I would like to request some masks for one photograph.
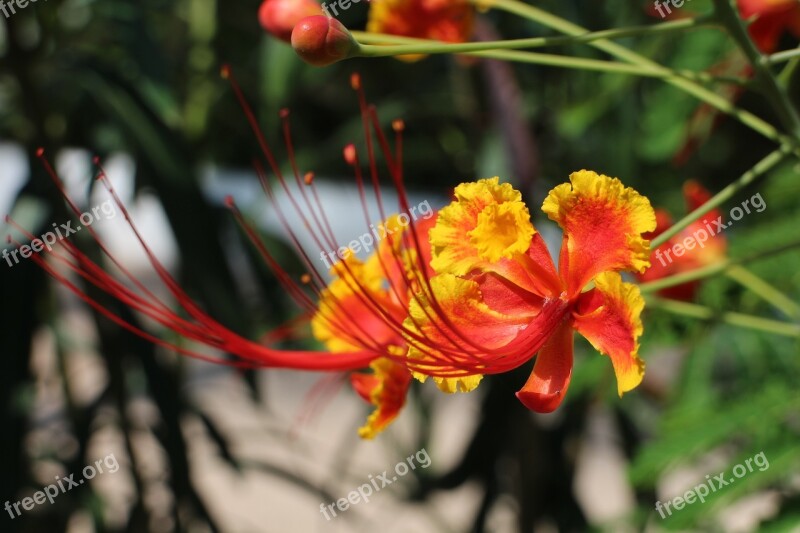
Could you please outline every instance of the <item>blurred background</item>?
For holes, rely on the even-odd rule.
[[[96,313],[28,260],[15,265],[0,264],[0,506],[22,500],[54,482],[112,455],[120,466],[19,515],[0,509],[0,531],[444,532],[691,531],[800,531],[800,355],[796,338],[646,310],[641,353],[649,368],[643,385],[619,400],[610,365],[583,340],[576,341],[576,371],[564,405],[550,416],[530,413],[514,397],[531,367],[486,379],[474,393],[444,396],[431,383],[414,385],[406,408],[395,424],[375,441],[361,441],[356,434],[369,410],[342,377],[275,371],[242,371],[183,358],[143,341]],[[231,193],[291,274],[304,272],[251,168],[258,145],[219,66],[230,64],[282,165],[287,165],[278,119],[279,109],[289,107],[299,167],[314,171],[341,242],[365,233],[353,177],[341,155],[346,142],[362,142],[361,121],[348,77],[358,71],[386,129],[395,118],[405,119],[405,174],[412,200],[443,206],[457,183],[496,175],[523,191],[536,225],[556,250],[561,236],[538,208],[549,190],[583,167],[618,177],[679,218],[686,212],[680,187],[690,178],[716,193],[775,147],[738,123],[708,114],[696,100],[657,80],[439,56],[411,64],[391,59],[351,60],[325,68],[307,67],[288,46],[263,34],[257,20],[258,0],[52,0],[32,4],[0,22],[0,214],[7,213],[36,236],[73,217],[34,152],[42,146],[81,210],[109,200],[94,179],[93,154],[102,157],[108,175],[158,257],[210,316],[252,340],[297,315],[297,310],[237,227],[222,201]],[[792,160],[724,206],[722,212],[759,192],[768,207],[748,215],[725,233],[730,257],[751,255],[795,239],[800,222],[798,166]],[[745,63],[721,32],[705,30],[678,35],[623,39],[622,43],[671,67],[738,73]],[[593,30],[655,22],[650,2],[553,0],[534,3]],[[781,320],[789,319],[729,277],[704,282],[693,299],[719,312],[736,311]],[[754,471],[713,496],[662,519],[655,506],[763,451],[770,468]],[[169,300],[122,215],[94,224],[120,262]],[[432,461],[329,521],[319,510],[423,448]],[[792,301],[800,296],[800,252],[791,250],[747,265]],[[546,30],[500,13],[481,14],[477,38],[549,35]],[[108,308],[157,335],[176,340],[104,296],[93,293]],[[737,103],[777,124],[767,104],[746,92]],[[350,28],[364,28],[367,3],[347,9],[341,19]],[[566,46],[553,52],[604,59],[588,46]],[[85,231],[71,239],[94,258],[99,252]],[[693,0],[685,14],[708,12],[709,1]],[[25,238],[0,220],[0,234]]]

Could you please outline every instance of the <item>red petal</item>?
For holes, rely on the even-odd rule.
[[[352,373],[350,377],[351,384],[356,393],[367,402],[371,404],[371,393],[380,383],[380,379],[375,374],[357,373]]]
[[[617,379],[619,396],[636,387],[642,380],[644,373],[644,363],[638,356],[638,338],[642,333],[643,329],[640,316],[644,306],[644,301],[637,286],[623,282],[619,273],[603,273],[595,279],[596,288],[581,295],[574,317],[574,326],[598,351],[609,356],[612,362]]]
[[[561,403],[569,385],[573,364],[573,333],[570,321],[566,319],[555,331],[537,355],[533,371],[523,388],[515,394],[524,405],[535,412],[546,413],[554,411]]]

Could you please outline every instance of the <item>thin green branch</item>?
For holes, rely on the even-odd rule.
[[[446,43],[424,39],[400,38],[406,43],[432,46],[438,44],[444,44],[440,51],[431,48],[412,50],[407,53],[462,53],[474,51],[509,49],[526,49],[587,43],[599,40],[684,31],[715,26],[712,22],[712,17],[700,17],[666,22],[659,24],[610,29],[576,35],[540,37],[466,43]],[[387,38],[398,37],[394,36],[357,32],[352,32],[360,43],[369,44],[384,44],[391,41]]]
[[[648,282],[640,284],[640,291],[644,294],[653,293],[668,288],[703,279],[711,277],[731,267],[733,262],[731,259],[726,259],[705,267],[694,269],[689,271]]]
[[[707,83],[719,82],[720,80],[704,72],[674,71],[667,69],[649,69],[625,63],[551,54],[546,54],[513,50],[487,49],[486,43],[465,43],[463,44],[418,44],[391,46],[361,44],[358,55],[362,57],[378,57],[417,54],[463,53],[467,55],[479,57],[556,67],[665,79],[681,77]]]
[[[730,267],[726,273],[727,276],[760,297],[780,311],[789,318],[795,320],[800,320],[800,305],[789,298],[782,292],[758,276],[746,269],[738,265]]]
[[[685,70],[677,71],[665,68],[654,69],[625,63],[568,56],[521,51],[516,48],[524,48],[526,42],[539,41],[543,38],[463,43],[446,43],[429,40],[353,31],[352,35],[359,41],[359,50],[356,55],[360,57],[382,57],[415,54],[441,54],[448,53],[556,67],[665,79],[682,78],[694,80],[703,83],[725,83],[743,85],[749,80],[719,77],[703,72],[697,72]],[[395,45],[385,43],[401,43]],[[369,43],[382,43],[376,45]]]
[[[772,65],[788,61],[792,59],[800,57],[800,47],[797,48],[776,53],[768,56],[762,56],[761,62],[767,65]]]
[[[665,311],[670,313],[708,321],[717,321],[732,325],[769,333],[792,337],[800,337],[800,325],[783,322],[735,312],[718,312],[708,307],[696,304],[660,298],[649,295],[646,299],[648,306]]]
[[[782,146],[768,155],[740,177],[715,195],[707,202],[684,217],[663,233],[651,241],[651,248],[656,248],[685,228],[704,214],[716,208],[735,195],[739,191],[754,182],[784,160],[793,150],[786,145]]]
[[[788,131],[793,135],[796,141],[800,142],[800,116],[783,88],[779,84],[765,62],[764,57],[750,38],[746,28],[731,0],[713,0],[716,14],[719,20],[725,27],[730,35],[749,60],[754,70],[758,84]]]
[[[667,82],[704,102],[729,115],[767,138],[783,145],[798,147],[797,140],[780,132],[768,122],[749,112],[738,108],[725,98],[688,79],[680,77],[665,78]],[[531,5],[515,0],[471,0],[477,7],[503,10],[556,30],[567,35],[576,36],[588,33],[585,28]],[[616,43],[601,38],[588,44],[626,62],[652,69],[661,69],[665,68],[652,60]]]
[[[640,289],[643,294],[656,292],[663,289],[706,278],[711,277],[728,269],[736,265],[743,265],[791,250],[800,247],[800,240],[795,241],[762,251],[757,252],[741,258],[728,258],[711,265],[641,284]]]

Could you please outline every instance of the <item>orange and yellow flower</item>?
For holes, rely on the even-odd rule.
[[[573,356],[573,328],[589,340],[598,351],[611,357],[620,395],[640,384],[645,366],[638,356],[638,338],[643,331],[640,316],[644,303],[637,287],[622,281],[619,271],[640,271],[649,266],[649,246],[642,234],[655,229],[655,216],[648,200],[632,189],[624,187],[619,180],[585,170],[571,174],[569,183],[553,188],[541,208],[564,232],[557,271],[542,239],[530,221],[530,216],[519,192],[496,178],[458,185],[454,202],[440,211],[436,225],[431,231],[432,267],[438,274],[431,279],[432,293],[412,302],[406,323],[409,345],[408,366],[420,381],[431,375],[445,392],[474,390],[483,375],[506,372],[537,356],[532,375],[516,396],[529,408],[538,412],[552,412],[561,403],[570,382]],[[418,335],[428,342],[416,342]],[[595,287],[584,290],[592,281]]]
[[[368,32],[436,40],[455,43],[468,40],[472,31],[474,20],[474,9],[468,1],[464,0],[371,0],[367,28]]]
[[[474,24],[474,7],[466,0],[371,0],[366,31],[373,33],[380,33],[408,37],[434,40],[452,43],[466,42],[471,36]],[[411,61],[419,59],[425,56],[415,54],[400,56],[400,59]]]
[[[611,358],[619,395],[636,387],[643,379],[644,365],[637,353],[644,302],[637,287],[622,280],[621,271],[641,271],[649,265],[649,244],[644,235],[656,228],[655,214],[646,198],[616,179],[585,170],[571,174],[570,181],[551,190],[541,209],[564,230],[557,269],[518,191],[496,178],[464,183],[455,188],[453,202],[428,219],[411,219],[401,163],[402,122],[393,123],[398,145],[394,148],[378,126],[375,111],[368,106],[356,76],[352,82],[359,95],[372,185],[385,232],[374,253],[362,260],[351,255],[331,268],[329,282],[302,248],[292,227],[284,226],[307,271],[298,280],[282,268],[232,202],[227,204],[286,290],[307,313],[313,335],[327,348],[323,351],[283,350],[242,338],[209,316],[188,296],[152,254],[100,168],[99,179],[114,196],[155,270],[183,311],[174,312],[123,267],[116,271],[121,281],[84,255],[69,240],[61,241],[66,254],[53,250],[54,262],[35,255],[32,260],[113,322],[159,345],[202,360],[248,368],[266,367],[319,371],[371,370],[350,375],[356,393],[376,408],[358,433],[370,439],[385,429],[401,411],[412,379],[432,379],[443,392],[471,392],[484,376],[510,371],[536,358],[532,373],[517,395],[525,406],[539,412],[551,412],[559,406],[568,388],[573,365],[573,329],[581,334],[598,350]],[[294,159],[287,112],[281,114],[297,190],[292,192],[235,81],[230,79],[276,179],[291,197],[290,204],[321,249],[337,249],[335,240],[311,173],[301,174]],[[88,282],[181,337],[234,356],[235,360],[210,356],[152,336],[98,303],[55,265],[62,264]],[[386,217],[379,187],[375,145],[381,151],[404,214]],[[345,148],[345,160],[353,167],[367,222],[366,186],[355,146]],[[282,222],[287,219],[260,164],[256,166],[261,182]],[[66,198],[67,192],[47,161],[44,166]],[[103,251],[107,250],[97,234],[91,232]],[[282,329],[268,338],[278,340],[284,333]]]

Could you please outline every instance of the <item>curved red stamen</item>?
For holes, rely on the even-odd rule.
[[[378,248],[376,252],[389,291],[379,294],[365,285],[347,261],[343,262],[340,278],[356,298],[397,337],[396,343],[416,347],[425,359],[409,360],[406,355],[395,355],[367,332],[358,317],[352,315],[334,294],[325,294],[337,308],[335,319],[320,317],[338,337],[364,349],[343,353],[274,350],[240,337],[207,315],[181,288],[148,247],[97,160],[100,171],[98,178],[122,212],[158,276],[190,319],[179,316],[113,258],[93,230],[92,237],[134,287],[127,287],[85,256],[71,243],[63,244],[69,258],[55,252],[52,256],[91,284],[106,292],[124,304],[183,336],[209,347],[228,352],[240,359],[232,364],[247,368],[263,366],[312,370],[343,370],[366,367],[375,357],[388,357],[401,363],[411,370],[438,377],[463,377],[476,374],[492,374],[513,369],[531,358],[566,313],[565,302],[553,300],[543,306],[539,315],[511,341],[499,348],[489,348],[476,341],[450,318],[436,297],[431,284],[432,271],[426,261],[428,244],[415,221],[409,220],[410,230],[394,236],[387,235],[391,260]],[[288,198],[289,204],[320,249],[337,248],[336,238],[316,188],[313,172],[301,173],[295,157],[288,110],[280,112],[285,145],[299,195],[291,190],[250,108],[229,68],[223,67],[222,76],[228,78],[270,169]],[[321,309],[309,294],[322,298],[326,279],[300,244],[300,240],[279,202],[261,163],[256,162],[255,166],[261,185],[307,272],[297,280],[282,268],[265,246],[257,231],[247,222],[231,198],[226,204],[249,239],[285,289],[306,313],[304,319]],[[395,135],[394,150],[381,129],[375,108],[368,104],[358,74],[350,80],[358,95],[364,130],[370,181],[381,220],[387,221],[376,154],[384,155],[391,182],[397,192],[400,211],[411,213],[402,170],[404,122],[396,120],[391,124]],[[353,167],[366,224],[371,227],[366,187],[355,145],[348,145],[344,152],[346,162]],[[415,299],[434,328],[442,334],[443,339],[433,338],[411,317],[415,330],[411,330],[403,318],[411,298]],[[154,338],[108,311],[110,319],[152,342],[190,356],[200,355]],[[39,256],[43,268],[95,308],[101,307]],[[73,211],[79,213],[41,151],[40,157]],[[279,329],[262,340],[273,342],[291,333],[292,329]],[[407,260],[415,261],[415,268],[407,268]]]
[[[366,367],[377,355],[371,351],[347,352],[332,354],[326,352],[274,350],[254,343],[236,334],[214,320],[204,312],[188,297],[146,244],[130,215],[113,188],[102,173],[100,179],[123,214],[159,277],[184,310],[190,314],[197,324],[191,328],[181,327],[184,321],[173,312],[153,311],[153,298],[146,293],[139,298],[133,298],[128,290],[119,290],[120,286],[116,280],[93,263],[83,254],[72,248],[80,263],[73,269],[86,272],[88,265],[93,265],[85,279],[118,300],[143,313],[164,326],[174,330],[186,337],[206,345],[235,355],[255,366],[266,366],[278,368],[297,368],[309,370],[348,370]],[[98,310],[103,308],[37,256],[37,263],[81,298]],[[132,326],[109,311],[102,313],[112,320],[150,341],[154,341],[153,337]],[[188,355],[188,351],[164,342],[158,344]],[[71,206],[75,205],[62,187],[62,193]],[[97,243],[99,239],[93,231],[92,236]],[[46,168],[53,169],[47,162]],[[68,247],[75,246],[67,242]],[[104,253],[111,255],[103,248]]]

